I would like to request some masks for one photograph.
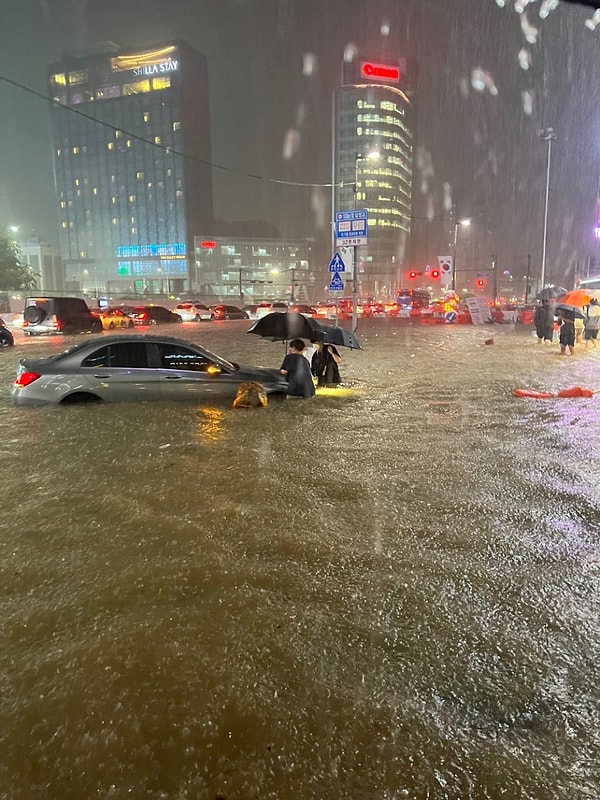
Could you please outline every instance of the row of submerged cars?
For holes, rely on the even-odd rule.
[[[235,319],[249,319],[248,315],[237,307],[219,304],[210,307],[195,301],[181,302],[174,311],[159,305],[126,305],[90,308],[83,299],[74,297],[28,297],[25,301],[23,320],[20,326],[25,334],[30,336],[43,334],[60,333],[69,334],[87,332],[92,333],[120,328],[131,328],[137,325],[175,324],[191,321],[205,321]]]
[[[11,393],[13,404],[21,406],[115,402],[187,400],[198,402],[232,402],[242,384],[261,384],[269,398],[286,398],[287,382],[278,370],[236,364],[194,343],[169,336],[141,334],[133,330],[137,325],[184,322],[183,316],[160,306],[126,307],[91,310],[81,298],[27,298],[23,316],[23,331],[27,334],[92,332],[125,328],[116,335],[87,338],[63,352],[45,357],[21,358]],[[189,303],[187,320],[250,318],[234,305],[210,307],[210,316],[204,314],[199,304]],[[12,333],[4,324],[0,328],[0,342],[5,331],[9,338],[8,345],[15,343]]]

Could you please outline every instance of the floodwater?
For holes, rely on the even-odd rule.
[[[555,390],[578,384],[600,389],[600,349],[566,358],[534,343],[528,328],[410,325],[400,321],[375,320],[361,323],[362,352],[343,351],[342,373],[351,388],[309,401],[289,401],[261,410],[158,404],[14,409],[8,394],[19,356],[65,348],[65,339],[30,340],[0,354],[1,551],[1,638],[0,797],[6,800],[164,799],[171,800],[438,800],[495,799],[577,800],[600,797],[600,425],[600,394],[591,399],[523,400],[511,395],[515,387]],[[187,324],[171,330],[235,360],[279,367],[285,347],[245,334],[248,323]]]

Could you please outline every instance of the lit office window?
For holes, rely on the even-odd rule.
[[[179,121],[174,121],[172,125],[172,129],[173,131],[177,131],[181,130],[181,122]]]
[[[72,153],[75,154],[79,154],[80,150],[81,149],[77,146],[74,146],[72,149]]]
[[[111,224],[114,226],[116,226],[118,223],[118,218],[113,217],[111,220]]]
[[[57,155],[58,157],[62,156],[62,148],[58,148],[57,151]]]
[[[160,77],[158,78],[154,78],[152,82],[152,90],[163,90],[171,87],[171,81],[170,77]]]
[[[117,198],[116,196],[112,196],[111,198],[111,202],[112,204],[116,204],[117,202]]]
[[[115,138],[117,139],[121,138],[123,134],[122,131],[118,130],[116,130],[115,133]]]
[[[157,144],[161,144],[162,140],[162,138],[158,135],[154,137],[154,143]]]
[[[130,230],[131,234],[137,234],[137,228],[135,227],[131,227]]]
[[[74,182],[75,186],[80,186],[80,181],[79,179],[75,179]]]
[[[73,71],[68,74],[68,81],[69,85],[76,85],[84,83],[87,79],[87,71],[83,70],[81,71]]]
[[[67,206],[66,200],[65,202],[64,200],[60,202],[60,207],[62,208],[66,208]]]
[[[171,177],[172,175],[172,169],[167,169],[166,174],[167,177]]]
[[[123,94],[127,96],[145,93],[150,91],[150,83],[148,80],[132,83],[123,85]]]
[[[134,194],[130,195],[129,194],[128,200],[133,203],[134,202],[136,201],[136,195]]]
[[[87,253],[85,250],[81,250],[80,252],[79,250],[79,258],[84,259],[88,258],[87,257]]]
[[[131,216],[130,218],[130,222],[131,224],[135,224],[136,220],[135,216]]]
[[[61,226],[64,230],[65,229],[68,227],[68,223],[65,221],[64,220],[61,224]]]
[[[129,138],[126,142],[127,149],[128,147],[129,149],[132,145],[132,140],[130,139]]]
[[[138,180],[142,180],[145,177],[143,172],[136,172],[136,177]]]
[[[150,115],[149,112],[144,112],[143,117],[143,121],[147,123],[150,119]]]
[[[56,85],[62,86],[66,86],[66,77],[64,73],[59,73],[51,76],[51,81]]]
[[[99,189],[98,191],[98,187],[93,187],[92,192],[93,195],[98,195]]]
[[[153,182],[151,181],[150,180],[147,184],[147,188],[152,188],[153,186]]]
[[[113,150],[114,148],[114,142],[109,142],[107,145],[107,149],[109,150]]]

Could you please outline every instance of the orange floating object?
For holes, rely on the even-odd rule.
[[[542,392],[525,389],[515,389],[513,393],[517,397],[537,399],[568,398],[582,397],[589,398],[593,397],[595,393],[593,390],[584,387],[576,386],[570,388],[561,390],[556,393],[548,392]]]
[[[561,398],[566,397],[585,397],[589,398],[594,396],[594,392],[590,389],[578,386],[576,386],[568,389],[560,390],[557,395],[557,396]]]
[[[545,392],[541,392],[532,390],[522,389],[515,389],[513,394],[517,397],[529,398],[538,399],[546,399],[555,398],[557,395],[553,393]]]

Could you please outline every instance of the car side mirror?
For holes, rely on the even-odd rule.
[[[221,368],[216,365],[209,365],[206,370],[208,375],[212,377],[216,377],[216,376],[221,374],[222,371]]]

